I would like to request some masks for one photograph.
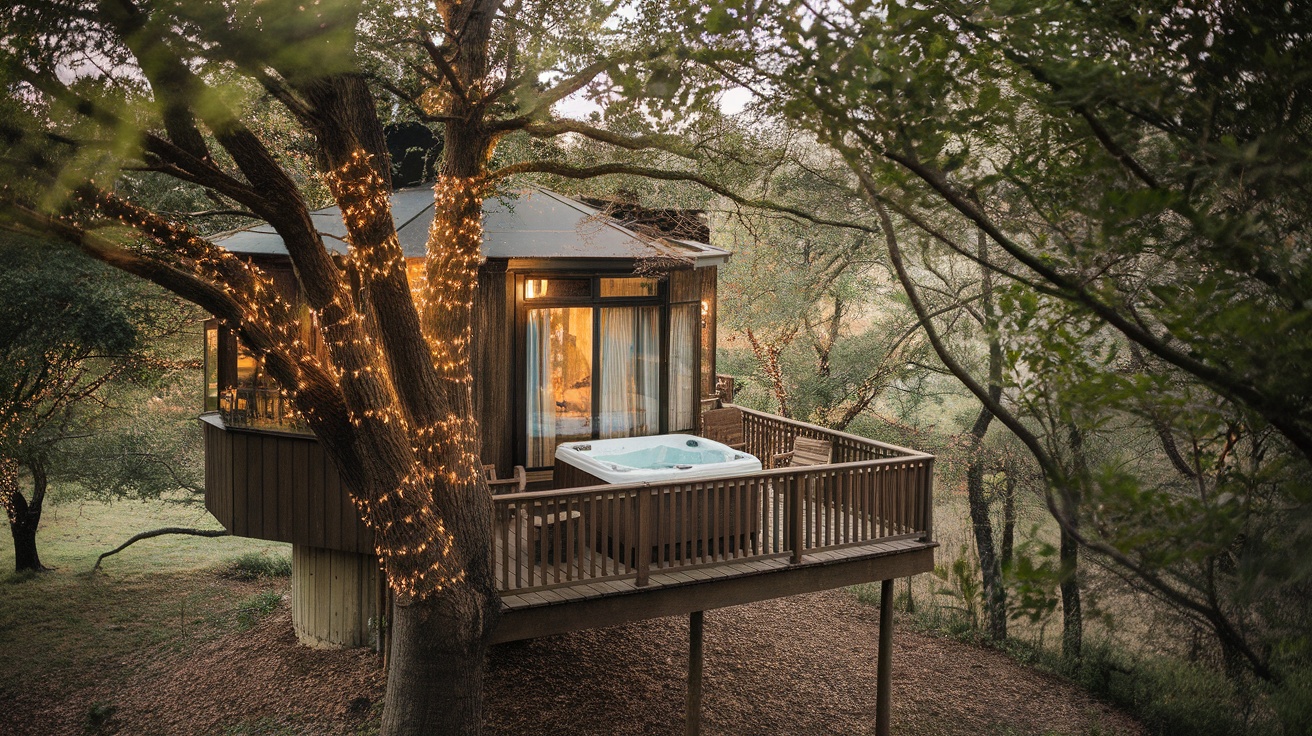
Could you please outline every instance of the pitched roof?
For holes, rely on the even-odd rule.
[[[537,187],[488,198],[484,204],[482,253],[487,258],[566,259],[639,259],[656,258],[688,260],[700,266],[726,262],[729,252],[701,242],[656,237],[635,232],[580,201]],[[393,217],[405,257],[424,257],[429,227],[433,217],[433,193],[426,187],[396,190],[391,197]],[[271,226],[263,223],[217,236],[214,242],[231,252],[249,254],[286,254],[284,243]],[[311,216],[329,249],[346,254],[345,229],[338,206],[316,210]]]

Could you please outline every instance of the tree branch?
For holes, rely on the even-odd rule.
[[[100,555],[90,572],[93,574],[97,572],[106,558],[121,552],[137,542],[165,535],[186,535],[213,538],[231,535],[226,529],[216,530],[209,530],[192,528],[172,527],[165,527],[136,534],[119,546]]]

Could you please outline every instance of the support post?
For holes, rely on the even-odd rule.
[[[690,642],[686,702],[686,736],[699,736],[702,692],[703,652],[703,611],[694,611],[689,614],[689,638]]]
[[[876,736],[889,736],[890,730],[892,647],[893,589],[894,579],[883,580],[881,586],[879,644],[877,657]]]

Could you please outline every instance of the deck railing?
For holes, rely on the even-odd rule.
[[[727,563],[788,557],[794,564],[811,553],[893,539],[930,539],[933,456],[802,423],[743,409],[748,451],[764,458],[791,448],[792,438],[800,434],[833,442],[835,463],[801,468],[769,469],[739,476],[695,481],[599,486],[496,496],[494,501],[498,588],[506,592],[523,592],[575,584],[627,580],[645,586],[652,574],[708,569]]]
[[[261,388],[229,388],[221,392],[219,399],[219,412],[226,426],[280,431],[305,434],[311,433],[303,419],[293,406],[292,401],[275,389]]]

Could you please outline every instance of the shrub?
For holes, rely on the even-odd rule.
[[[1312,733],[1312,670],[1303,669],[1290,673],[1271,695],[1270,700],[1271,709],[1279,726],[1279,732],[1287,736],[1305,736]]]
[[[251,552],[232,559],[224,568],[223,575],[237,580],[250,581],[266,578],[289,577],[292,571],[290,559],[282,555]]]
[[[1109,648],[1101,646],[1086,646],[1081,661],[1064,666],[1065,672],[1087,690],[1104,697],[1136,717],[1153,733],[1165,736],[1231,736],[1248,732],[1234,687],[1223,674],[1183,661],[1161,657],[1145,658],[1133,663],[1124,662]]]

